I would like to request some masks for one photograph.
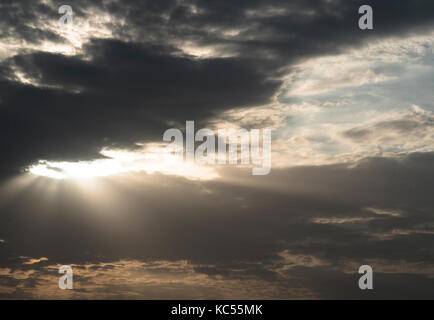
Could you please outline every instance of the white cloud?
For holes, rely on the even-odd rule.
[[[336,224],[355,223],[367,222],[373,220],[375,219],[372,217],[329,217],[325,218],[316,218],[312,219],[312,222],[319,224]]]
[[[109,149],[107,148],[101,150],[101,154],[108,158],[89,161],[68,162],[66,161],[61,162],[42,160],[32,165],[28,169],[29,172],[35,175],[56,179],[83,179],[109,176],[132,172],[145,172],[149,174],[157,172],[169,175],[173,175],[182,176],[191,180],[208,180],[217,178],[218,174],[213,167],[199,165],[193,162],[184,161],[183,158],[168,154],[171,151],[163,144],[155,144],[149,143],[136,150]]]
[[[294,134],[288,138],[280,137],[273,140],[272,147],[273,166],[286,167],[301,165],[324,165],[338,163],[352,163],[367,157],[387,157],[416,152],[429,152],[434,151],[434,113],[414,106],[406,111],[396,111],[388,114],[380,112],[376,113],[370,112],[371,118],[353,122],[334,122],[332,118],[327,122],[310,124],[296,128]]]
[[[432,54],[434,47],[434,32],[426,35],[414,36],[407,38],[389,38],[370,43],[366,43],[363,47],[348,50],[339,55],[324,56],[307,60],[300,63],[295,68],[287,77],[285,87],[283,91],[285,97],[300,96],[306,96],[329,93],[341,88],[355,87],[359,87],[366,84],[373,84],[383,82],[389,80],[396,79],[397,75],[386,74],[384,70],[384,66],[390,64],[416,63],[422,57]]]

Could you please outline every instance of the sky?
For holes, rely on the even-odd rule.
[[[171,1],[67,0],[74,13],[70,28],[59,27],[59,7],[67,3],[53,0],[1,0],[0,11],[0,299],[434,299],[434,49],[434,2],[430,0],[363,1],[359,0]],[[252,164],[201,164],[174,157],[167,161],[164,131],[173,128],[186,132],[186,121],[194,121],[195,129],[271,129],[271,171],[264,175],[252,175]],[[58,288],[59,266],[68,265],[73,269],[74,290],[62,290]],[[359,290],[360,265],[370,265],[374,273],[374,290]],[[358,9],[365,4],[373,8],[373,30],[360,30]]]

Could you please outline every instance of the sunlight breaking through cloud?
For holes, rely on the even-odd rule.
[[[54,179],[82,179],[98,177],[103,177],[131,172],[145,172],[149,174],[157,172],[169,175],[173,175],[182,176],[191,180],[209,180],[217,178],[218,175],[213,168],[199,165],[194,163],[185,161],[182,157],[178,157],[169,153],[163,144],[148,144],[137,150],[103,149],[100,153],[107,158],[85,161],[70,162],[66,161],[53,161],[41,160],[37,163],[30,166],[27,171],[35,175],[48,177]]]

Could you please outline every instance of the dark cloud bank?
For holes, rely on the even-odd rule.
[[[82,56],[70,56],[41,52],[19,54],[3,62],[0,68],[1,121],[0,148],[7,151],[0,164],[0,175],[14,174],[21,167],[42,158],[75,160],[95,157],[100,148],[109,145],[131,145],[140,140],[159,140],[169,123],[183,123],[187,118],[201,122],[222,111],[232,108],[259,105],[268,102],[281,84],[277,77],[282,67],[288,67],[299,59],[335,52],[347,47],[360,45],[369,38],[420,32],[431,27],[434,9],[431,1],[403,1],[390,5],[383,2],[375,3],[376,27],[372,33],[361,32],[357,26],[359,1],[248,1],[244,2],[218,1],[179,4],[171,1],[150,1],[107,4],[79,1],[71,3],[77,16],[85,16],[84,9],[108,12],[114,17],[113,32],[116,39],[95,39],[85,46],[84,53],[91,58],[84,60]],[[15,37],[37,43],[47,39],[56,39],[52,31],[38,26],[51,17],[58,17],[51,7],[31,1],[18,5],[14,2],[3,2],[2,7],[3,41],[7,42],[8,37]],[[212,58],[200,61],[178,55],[173,44],[175,40],[180,42],[192,40],[199,45],[225,45],[238,56],[231,58]],[[12,66],[36,79],[43,86],[38,88],[11,81]],[[229,40],[224,38],[219,31],[210,32],[211,28],[222,30],[230,28],[246,29],[239,36]],[[271,8],[278,8],[278,14],[261,16]],[[200,13],[193,16],[188,9],[194,4]],[[125,18],[125,26],[115,24]],[[32,23],[36,26],[29,30],[28,23]]]
[[[264,180],[248,178],[253,186],[237,186],[222,182],[187,182],[180,178],[151,176],[143,175],[140,183],[120,184],[108,178],[105,182],[107,194],[116,195],[119,199],[112,202],[103,198],[104,207],[90,207],[85,196],[67,182],[61,182],[55,199],[44,201],[44,191],[50,183],[43,178],[13,201],[2,205],[2,223],[0,231],[7,241],[2,247],[1,258],[5,267],[17,268],[18,261],[12,257],[20,256],[47,257],[50,262],[87,264],[119,259],[162,260],[174,261],[186,259],[198,267],[196,272],[232,278],[253,278],[267,281],[282,289],[282,298],[292,297],[284,289],[303,287],[313,288],[318,297],[329,298],[365,297],[370,298],[432,298],[432,281],[428,274],[407,273],[400,270],[399,262],[404,260],[423,269],[432,266],[434,237],[433,201],[430,195],[434,185],[432,162],[434,154],[418,154],[400,160],[370,159],[351,169],[340,165],[313,168],[309,167],[281,170],[276,170]],[[357,269],[342,272],[341,267],[350,262],[362,263],[369,262],[375,268],[385,264],[396,265],[392,273],[376,272],[376,289],[370,296],[357,288]],[[286,264],[278,254],[287,250],[292,254],[314,257],[327,263],[316,266],[301,262],[285,272],[284,277],[271,269]],[[321,218],[372,218],[369,220],[338,224],[313,222]],[[381,215],[371,212],[366,208],[377,208],[399,213],[399,215]],[[393,234],[393,230],[407,230],[406,234]],[[384,240],[377,235],[392,235]]]

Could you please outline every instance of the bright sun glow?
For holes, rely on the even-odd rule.
[[[213,179],[219,177],[213,168],[199,165],[185,161],[181,158],[169,154],[164,145],[155,144],[147,144],[140,149],[132,151],[128,150],[104,149],[100,152],[107,159],[98,159],[90,161],[66,162],[58,162],[42,160],[28,168],[29,172],[35,175],[56,179],[78,179],[109,176],[123,173],[134,172],[144,172],[151,174],[155,172],[159,172],[165,174],[183,176],[189,179],[196,180],[196,179],[207,180]]]

